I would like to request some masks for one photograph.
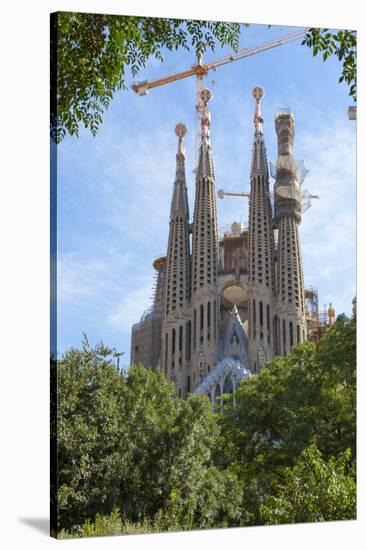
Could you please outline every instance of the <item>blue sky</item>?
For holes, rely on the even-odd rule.
[[[79,138],[66,138],[58,148],[58,348],[61,353],[71,346],[79,346],[84,331],[92,344],[100,340],[125,352],[122,363],[129,364],[130,336],[131,326],[151,304],[154,271],[151,265],[155,257],[166,252],[170,201],[175,172],[176,137],[173,130],[178,122],[186,123],[189,132],[186,137],[187,177],[191,214],[193,210],[194,186],[194,125],[195,79],[191,78],[150,91],[149,96],[141,97],[130,91],[122,91],[116,94],[96,138],[83,130]],[[205,83],[215,94],[210,106],[212,118],[212,135],[217,187],[230,191],[248,191],[253,128],[254,101],[250,92],[256,84],[262,85],[266,93],[263,103],[264,127],[268,158],[275,162],[277,150],[273,116],[280,107],[289,107],[294,111],[296,125],[295,157],[304,160],[309,172],[303,187],[321,196],[304,215],[300,228],[305,284],[319,288],[319,306],[332,301],[337,313],[351,313],[351,301],[356,292],[356,125],[348,120],[347,109],[352,103],[346,85],[337,83],[342,67],[337,59],[313,58],[309,49],[297,42],[274,49],[225,66],[210,74]],[[135,80],[153,79],[185,69],[194,63],[193,53],[179,51],[166,54],[163,65],[153,59]],[[247,221],[248,205],[246,198],[217,199],[219,228],[234,221]],[[240,46],[252,45],[296,30],[292,27],[271,27],[257,25],[243,30]],[[207,60],[214,59],[230,51],[226,48],[206,55]]]

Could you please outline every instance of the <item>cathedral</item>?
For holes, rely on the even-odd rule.
[[[186,182],[184,137],[187,131],[183,124],[178,124],[175,129],[177,138],[176,173],[172,191],[167,255],[155,259],[156,281],[153,305],[132,328],[131,349],[131,364],[142,363],[146,368],[159,369],[175,384],[178,396],[185,398],[191,393],[207,394],[212,403],[225,393],[235,393],[236,386],[242,379],[257,373],[265,363],[277,356],[286,356],[294,345],[304,342],[308,337],[304,284],[299,231],[302,209],[301,175],[293,153],[295,127],[294,114],[288,110],[280,110],[275,117],[278,151],[276,166],[272,166],[271,174],[274,178],[273,202],[271,198],[269,166],[267,160],[261,104],[264,93],[257,85],[253,91],[255,104],[253,145],[251,162],[248,224],[233,223],[226,232],[219,236],[216,203],[215,173],[210,132],[211,118],[208,105],[211,98],[210,90],[204,89],[201,94],[202,110],[198,159],[195,175],[195,196],[193,221],[190,217]]]

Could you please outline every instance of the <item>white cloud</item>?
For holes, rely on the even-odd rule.
[[[170,203],[175,175],[175,159],[177,139],[174,133],[174,125],[167,122],[152,133],[121,134],[117,140],[105,140],[99,145],[101,158],[99,163],[100,173],[93,184],[100,197],[100,206],[103,223],[110,227],[114,239],[118,237],[121,250],[136,246],[137,253],[140,245],[154,244],[160,247],[152,253],[152,258],[165,249],[166,245]],[[194,136],[186,137],[187,156],[187,181],[191,183],[188,173],[192,162],[191,145]],[[176,123],[180,119],[176,116]]]
[[[133,324],[139,321],[140,318],[145,309],[151,304],[152,286],[152,281],[148,281],[144,286],[131,291],[121,300],[110,308],[108,319],[109,324],[119,331],[129,333]]]
[[[120,335],[120,344],[125,351],[128,361],[128,342],[132,324],[138,322],[144,310],[152,304],[153,282],[153,268],[139,271],[136,263],[127,255],[112,254],[111,250],[107,249],[104,255],[97,257],[83,257],[80,253],[72,252],[60,255],[58,263],[58,309],[60,330],[64,330],[66,321],[65,316],[66,310],[83,319],[83,328],[93,334],[96,329],[98,335],[105,334],[108,339],[108,327]],[[99,326],[99,330],[94,328]]]
[[[352,298],[355,292],[356,276],[356,145],[354,129],[347,120],[335,121],[323,126],[316,125],[313,132],[298,133],[296,147],[310,171],[304,185],[312,194],[319,194],[320,200],[314,200],[312,208],[304,214],[300,230],[306,283],[319,287],[320,303],[332,301],[339,312],[345,311],[350,314]]]
[[[83,257],[81,253],[69,252],[58,256],[57,268],[58,290],[58,302],[64,304],[70,303],[75,304],[79,304],[82,302],[89,302],[98,296],[102,296],[107,290],[110,291],[115,284],[114,280],[116,274],[113,270],[114,265],[120,270],[125,268],[129,262],[128,255],[111,256],[108,252],[105,256],[91,257]]]

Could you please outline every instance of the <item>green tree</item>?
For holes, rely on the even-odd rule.
[[[260,524],[264,522],[315,521],[323,519],[346,519],[354,516],[356,395],[356,320],[340,316],[316,347],[310,343],[296,346],[288,356],[276,359],[264,367],[259,374],[243,381],[238,388],[235,407],[226,403],[221,414],[213,413],[207,396],[192,396],[187,400],[178,399],[173,386],[160,371],[154,372],[141,366],[133,366],[126,372],[120,372],[115,363],[116,352],[100,343],[92,349],[85,338],[81,349],[70,349],[61,360],[52,363],[53,378],[57,373],[57,424],[52,423],[52,434],[57,429],[58,533],[62,536],[146,532]],[[302,512],[300,504],[303,499],[305,503]]]
[[[58,502],[59,526],[65,528],[81,525],[88,518],[93,519],[97,513],[104,515],[110,513],[117,506],[125,517],[135,522],[145,515],[156,513],[169,495],[169,488],[165,482],[170,463],[169,448],[171,436],[179,406],[172,386],[161,373],[154,373],[140,366],[131,367],[127,374],[119,372],[113,359],[114,351],[101,344],[92,349],[84,339],[82,350],[70,349],[57,364],[58,388]]]
[[[84,338],[82,350],[71,348],[57,364],[57,495],[58,527],[69,528],[76,524],[80,524],[89,517],[93,517],[97,513],[109,513],[118,500],[118,473],[128,468],[128,429],[121,421],[122,397],[125,383],[113,361],[114,351],[101,344],[92,349]],[[126,450],[120,453],[121,448]]]
[[[115,364],[115,351],[100,344],[92,349],[85,338],[81,350],[71,349],[57,362],[58,402],[57,444],[58,448],[58,506],[59,528],[76,534],[93,529],[100,532],[100,525],[109,525],[108,529],[116,529],[116,517],[111,513],[118,508],[123,524],[143,529],[154,524],[166,529],[204,527],[222,525],[239,524],[242,496],[242,492],[238,489],[234,472],[219,471],[214,465],[214,450],[218,440],[219,430],[216,416],[212,414],[209,401],[205,396],[192,397],[186,401],[177,398],[174,388],[161,372],[153,372],[141,366],[131,366],[127,373],[120,372]],[[202,495],[210,496],[206,503]],[[174,515],[179,508],[179,517]]]
[[[223,443],[222,447],[227,463],[237,464],[242,482],[246,487],[247,508],[252,509],[255,517],[254,522],[260,522],[259,505],[264,495],[271,493],[274,481],[284,480],[286,468],[293,467],[303,450],[314,442],[325,458],[336,456],[350,448],[352,460],[355,460],[356,426],[355,394],[356,390],[356,336],[355,321],[340,316],[316,348],[313,344],[308,343],[298,346],[286,357],[276,359],[264,367],[260,373],[240,384],[236,397],[237,406],[233,409],[228,409],[221,419]]]
[[[357,99],[357,64],[356,60],[357,48],[357,32],[354,30],[341,30],[333,31],[323,28],[309,28],[302,43],[311,49],[314,56],[322,54],[323,62],[335,55],[342,63],[342,72],[339,78],[339,82],[345,81],[349,87],[349,94],[356,103]]]
[[[356,377],[357,341],[356,318],[349,319],[344,315],[340,315],[333,326],[320,341],[316,349],[316,370],[314,383],[319,384],[322,421],[318,426],[318,446],[321,451],[326,453],[326,456],[336,455],[350,447],[352,458],[356,459]]]
[[[180,410],[172,433],[171,448],[169,460],[171,466],[167,473],[166,483],[171,489],[169,497],[165,504],[165,508],[160,510],[156,519],[162,530],[168,530],[234,526],[241,524],[243,513],[242,507],[243,493],[237,476],[234,470],[220,468],[215,463],[215,454],[216,448],[219,444],[219,429],[216,416],[212,414],[210,403],[206,396],[191,398],[180,403]]]
[[[337,457],[331,457],[327,462],[323,459],[318,449],[314,446],[309,446],[302,452],[298,461],[293,468],[286,469],[283,482],[279,484],[275,491],[276,496],[271,495],[266,497],[264,503],[260,508],[263,519],[266,524],[345,520],[356,519],[356,486],[353,468],[350,464],[350,451],[343,452]]]

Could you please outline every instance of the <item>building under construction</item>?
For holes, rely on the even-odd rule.
[[[335,310],[331,302],[327,308],[326,304],[321,311],[319,310],[318,299],[318,291],[315,287],[310,287],[305,290],[305,296],[306,318],[308,340],[318,343],[321,337],[325,334],[326,330],[334,324],[335,320]]]
[[[309,339],[317,342],[328,326],[334,322],[335,313],[331,305],[324,317],[318,306],[318,295],[316,289],[305,290],[301,254],[299,227],[304,207],[308,207],[310,195],[301,188],[306,173],[303,164],[295,161],[293,150],[295,127],[294,113],[282,108],[275,116],[278,151],[277,163],[269,169],[264,138],[264,118],[262,112],[263,91],[258,85],[253,90],[254,104],[254,129],[250,177],[250,192],[238,194],[249,199],[248,224],[233,223],[219,233],[216,204],[216,190],[209,106],[211,94],[207,89],[202,90],[198,161],[195,173],[195,198],[192,220],[190,216],[186,181],[184,137],[187,131],[183,124],[178,124],[175,130],[177,138],[176,171],[172,192],[167,253],[154,261],[156,280],[153,305],[132,328],[131,364],[142,363],[149,368],[160,368],[175,385],[179,396],[185,397],[191,392],[207,394],[212,402],[224,393],[233,393],[240,380],[258,372],[264,364],[277,356],[286,356],[293,346]],[[271,175],[274,180],[273,190],[270,181]],[[220,189],[219,197],[226,194]]]

